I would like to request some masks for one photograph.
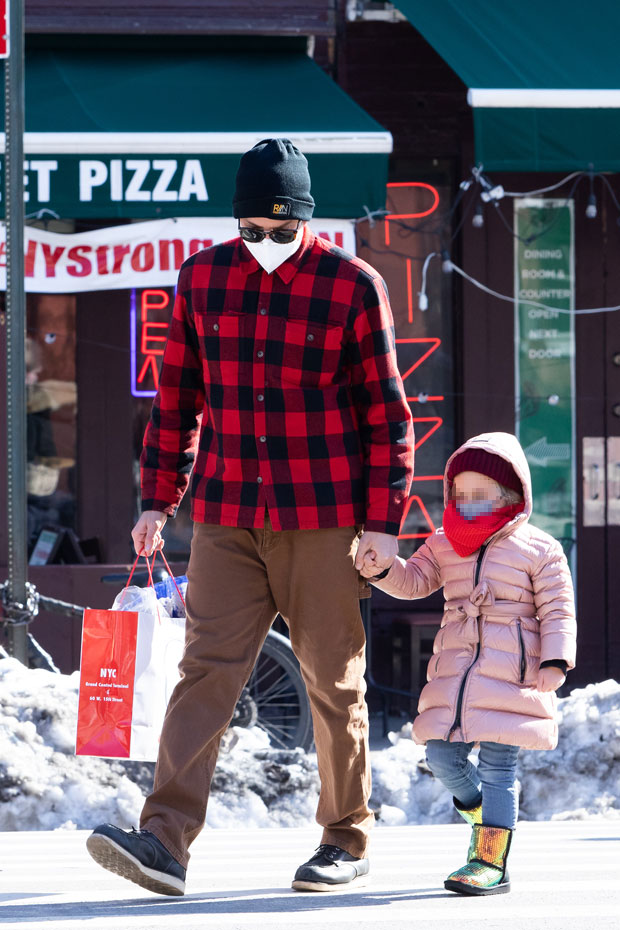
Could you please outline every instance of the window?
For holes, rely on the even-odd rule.
[[[428,309],[421,309],[419,302],[424,262],[430,252],[440,252],[442,239],[449,241],[451,232],[449,206],[451,199],[451,186],[446,172],[427,171],[405,164],[398,166],[397,178],[388,184],[386,216],[357,224],[358,254],[381,273],[387,283],[394,320],[399,367],[413,415],[415,435],[415,475],[401,535],[400,555],[407,557],[441,524],[443,512],[443,473],[447,459],[454,449],[455,417],[452,292],[450,276],[442,274],[441,261],[436,259],[429,264],[426,282]]]
[[[76,486],[77,395],[76,374],[76,301],[73,295],[32,294],[27,296],[26,388],[27,424],[27,493],[29,550],[31,550],[43,526],[77,527]]]

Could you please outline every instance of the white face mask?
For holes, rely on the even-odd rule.
[[[303,234],[303,224],[297,232],[295,239],[290,244],[281,244],[273,242],[270,238],[266,238],[258,243],[251,243],[244,240],[245,245],[253,256],[265,271],[270,274],[274,271],[285,261],[293,255],[299,249]]]

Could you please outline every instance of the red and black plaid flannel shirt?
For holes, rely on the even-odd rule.
[[[367,530],[398,534],[414,468],[412,418],[397,367],[391,310],[383,281],[371,267],[316,236],[306,227],[300,249],[271,274],[265,273],[238,238],[196,253],[182,265],[160,378],[141,457],[143,509],[174,513],[187,487],[192,469],[192,520],[239,527],[262,527],[266,505],[275,530],[308,529],[364,524]]]

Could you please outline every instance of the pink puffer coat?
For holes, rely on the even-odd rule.
[[[536,685],[540,661],[563,659],[570,670],[575,665],[576,631],[573,585],[567,562],[559,543],[549,535],[527,523],[532,510],[531,478],[526,458],[515,436],[498,432],[479,435],[463,445],[449,461],[466,448],[481,448],[509,460],[523,484],[525,509],[490,538],[484,546],[471,556],[458,557],[441,528],[406,562],[398,557],[386,578],[375,584],[387,593],[399,598],[422,598],[443,586],[446,604],[431,659],[413,727],[413,738],[418,744],[433,739],[473,742],[491,741],[533,749],[552,749],[557,745],[556,694],[538,692]],[[444,494],[446,503],[451,489],[444,476]]]

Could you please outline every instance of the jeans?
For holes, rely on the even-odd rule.
[[[477,768],[468,757],[475,744],[440,740],[428,740],[426,748],[427,762],[432,772],[450,791],[463,807],[470,808],[478,804],[482,794],[482,819],[484,824],[512,829],[516,826],[518,814],[518,793],[516,785],[516,770],[519,747],[491,742],[481,742]]]

